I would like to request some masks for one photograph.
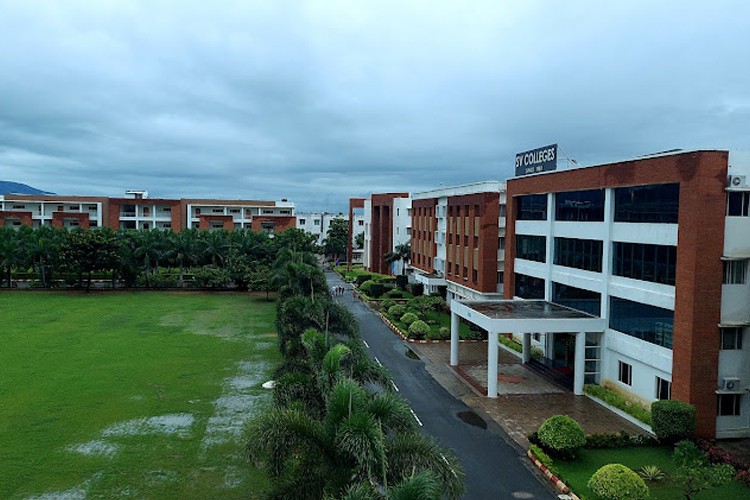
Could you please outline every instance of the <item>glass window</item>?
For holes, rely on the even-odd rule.
[[[619,370],[618,371],[618,380],[623,383],[627,385],[632,385],[632,367],[630,364],[620,361],[618,363]]]
[[[656,376],[656,399],[661,400],[671,400],[671,382]]]
[[[748,216],[750,200],[750,192],[728,192],[727,197],[727,209],[726,216]]]
[[[536,194],[534,195],[529,195],[516,197],[517,203],[517,220],[547,220],[547,194]]]
[[[720,328],[721,336],[721,350],[742,350],[742,327],[727,327],[725,328]]]
[[[546,236],[520,235],[516,235],[516,242],[517,246],[516,251],[516,257],[522,259],[530,260],[543,263],[546,262]]]
[[[747,276],[747,260],[732,260],[730,261],[723,261],[723,284],[745,284]]]
[[[740,408],[742,394],[718,394],[717,411],[717,416],[737,416],[741,415]]]
[[[599,293],[562,284],[553,282],[552,287],[553,302],[597,316],[600,316],[601,302],[601,296]]]
[[[613,329],[648,342],[672,349],[674,315],[674,311],[615,297],[610,297],[610,312],[609,327]]]
[[[521,298],[528,299],[544,299],[545,295],[545,280],[517,273],[515,276],[515,295]]]
[[[555,238],[554,264],[559,265],[597,272],[601,272],[602,268],[602,260],[603,242],[596,240],[588,240],[565,238]]]
[[[300,220],[300,225],[305,225],[306,223],[306,219],[300,219],[299,222]]]
[[[615,188],[615,213],[614,218],[615,222],[660,223],[678,223],[679,195],[679,184],[664,184]]]
[[[568,192],[562,192],[555,195],[556,204],[555,211],[555,219],[559,221],[604,221],[604,190],[592,190]]]
[[[613,242],[613,274],[628,278],[670,285],[675,286],[676,260],[676,247],[672,246],[617,242]]]

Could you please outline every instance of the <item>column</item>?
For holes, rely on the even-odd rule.
[[[457,366],[459,363],[459,354],[458,350],[459,346],[459,316],[455,312],[451,311],[451,338],[450,361],[450,366]]]
[[[575,395],[583,395],[585,364],[585,346],[586,332],[577,332],[575,338],[575,349],[574,372],[574,384],[573,391]]]
[[[522,335],[522,359],[524,364],[528,363],[531,359],[531,334],[525,331]]]
[[[488,347],[488,397],[493,398],[497,398],[498,374],[498,332],[489,332]]]

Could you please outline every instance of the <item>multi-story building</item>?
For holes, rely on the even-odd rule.
[[[251,229],[272,234],[297,225],[293,203],[284,200],[280,202],[243,200],[167,199],[149,198],[146,191],[132,190],[125,193],[131,197],[119,198],[47,195],[10,195],[0,196],[0,225],[9,226],[25,225],[35,227],[47,225],[58,227],[78,227],[89,228],[106,226],[115,229],[159,229],[177,231],[186,228],[196,228],[204,230],[221,229]]]
[[[542,299],[584,311],[603,319],[603,331],[586,333],[585,368],[572,366],[576,358],[575,333],[527,334],[545,353],[545,363],[562,373],[585,369],[585,382],[605,385],[646,403],[661,399],[677,399],[696,406],[698,434],[707,437],[750,437],[750,339],[746,340],[750,323],[750,285],[747,278],[750,259],[750,183],[750,158],[723,151],[695,151],[659,155],[603,165],[517,177],[507,182],[508,214],[504,298]]]
[[[357,234],[364,232],[364,218],[363,214],[353,214],[353,224],[349,224],[350,216],[340,213],[315,212],[301,213],[298,212],[296,216],[297,227],[317,237],[317,245],[323,245],[326,238],[332,221],[336,219],[342,219],[346,221],[349,228],[353,250],[353,258],[352,262],[361,262],[362,253],[362,249],[357,248],[356,241]],[[344,260],[344,256],[341,256],[341,260]]]
[[[454,299],[485,300],[501,297],[503,284],[505,229],[505,185],[498,181],[486,181],[458,186],[441,188],[413,194],[412,217],[411,264],[414,270],[414,280],[424,285],[425,293],[439,293],[444,286],[448,302]]]
[[[383,274],[397,274],[401,272],[401,267],[388,264],[385,260],[385,255],[395,250],[396,245],[409,242],[411,230],[411,218],[409,213],[411,202],[410,193],[382,193],[373,195],[363,201],[365,234],[364,240],[363,264],[365,268],[373,272]]]

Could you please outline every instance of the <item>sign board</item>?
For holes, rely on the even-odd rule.
[[[515,159],[515,175],[518,176],[555,170],[557,166],[557,144],[547,146],[516,154]]]

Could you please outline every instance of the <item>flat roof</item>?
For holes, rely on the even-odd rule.
[[[543,300],[503,300],[501,301],[489,301],[463,302],[467,307],[491,319],[588,319],[597,317],[581,311]]]

